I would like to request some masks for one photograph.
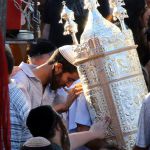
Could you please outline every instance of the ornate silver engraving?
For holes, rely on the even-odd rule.
[[[88,21],[85,28],[80,40],[80,44],[78,44],[76,49],[74,50],[76,59],[74,63],[77,67],[81,81],[83,85],[84,93],[86,97],[90,113],[92,120],[99,120],[107,115],[111,117],[112,121],[111,125],[108,130],[108,138],[109,142],[113,142],[117,143],[122,150],[131,150],[135,142],[135,135],[137,128],[137,122],[139,114],[142,101],[147,93],[147,90],[142,73],[141,68],[136,50],[136,46],[134,42],[131,30],[126,29],[123,19],[127,17],[126,10],[121,6],[124,5],[123,0],[111,0],[112,7],[115,9],[114,14],[119,20],[121,24],[121,30],[116,26],[102,17],[102,15],[98,12],[97,7],[98,5],[97,0],[85,0],[85,7],[89,9]]]
[[[144,97],[147,92],[147,90],[142,73],[132,34],[131,30],[127,30],[124,24],[124,20],[127,16],[126,11],[122,6],[124,4],[122,0],[117,0],[112,3],[116,10],[114,13],[121,23],[122,31],[116,26],[103,18],[101,14],[97,10],[97,0],[86,0],[86,6],[89,10],[89,14],[87,24],[82,35],[81,36],[80,43],[75,50],[76,55],[76,59],[75,63],[77,66],[81,81],[83,85],[84,92],[87,99],[88,104],[91,116],[95,120],[100,119],[107,115],[111,116],[112,120],[112,124],[109,130],[108,136],[111,142],[116,142],[122,149],[131,150],[135,142],[135,133],[137,129],[137,122],[139,114],[142,101]]]

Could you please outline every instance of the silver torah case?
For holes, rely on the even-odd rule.
[[[87,101],[92,120],[98,120],[104,118],[106,115],[111,117],[111,126],[108,130],[108,136],[107,134],[108,141],[117,143],[121,149],[131,150],[135,143],[137,128],[138,119],[142,101],[147,93],[147,88],[143,76],[139,60],[136,49],[137,47],[134,42],[132,32],[124,27],[124,29],[122,30],[112,23],[103,18],[101,14],[97,11],[97,4],[95,0],[93,0],[87,4],[89,8],[88,20],[86,26],[82,35],[81,36],[80,43],[75,50],[76,60],[74,63],[77,67],[80,78],[83,85],[84,94],[85,94]]]

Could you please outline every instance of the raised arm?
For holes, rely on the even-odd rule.
[[[105,138],[105,134],[107,130],[107,128],[110,122],[110,119],[106,119],[102,121],[98,121],[98,122],[93,124],[90,129],[89,131],[77,132],[79,133],[73,133],[69,135],[71,147],[71,150],[73,150],[81,146],[82,146],[90,141],[98,138],[101,139]]]

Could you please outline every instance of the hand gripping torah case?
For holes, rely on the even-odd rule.
[[[122,30],[112,23],[103,18],[101,14],[97,11],[97,4],[96,0],[87,0],[86,4],[89,10],[88,19],[86,26],[82,35],[81,36],[80,43],[75,50],[76,60],[74,63],[77,67],[83,87],[84,93],[86,97],[90,113],[93,120],[98,120],[106,116],[110,116],[111,120],[112,120],[110,128],[108,129],[108,133],[107,137],[109,142],[113,142],[118,144],[121,149],[131,150],[135,143],[137,128],[138,119],[142,101],[147,93],[147,88],[143,76],[139,60],[136,49],[138,47],[134,43],[132,33],[128,28],[127,30],[123,23],[122,25]],[[120,18],[122,22],[125,19]]]

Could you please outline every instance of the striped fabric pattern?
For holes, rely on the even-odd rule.
[[[10,84],[9,85],[10,106],[10,111],[11,129],[11,150],[20,150],[20,148],[25,141],[31,137],[31,135],[29,131],[26,126],[26,119],[29,112],[29,108],[24,95],[22,91],[15,85],[17,84],[12,83]]]

